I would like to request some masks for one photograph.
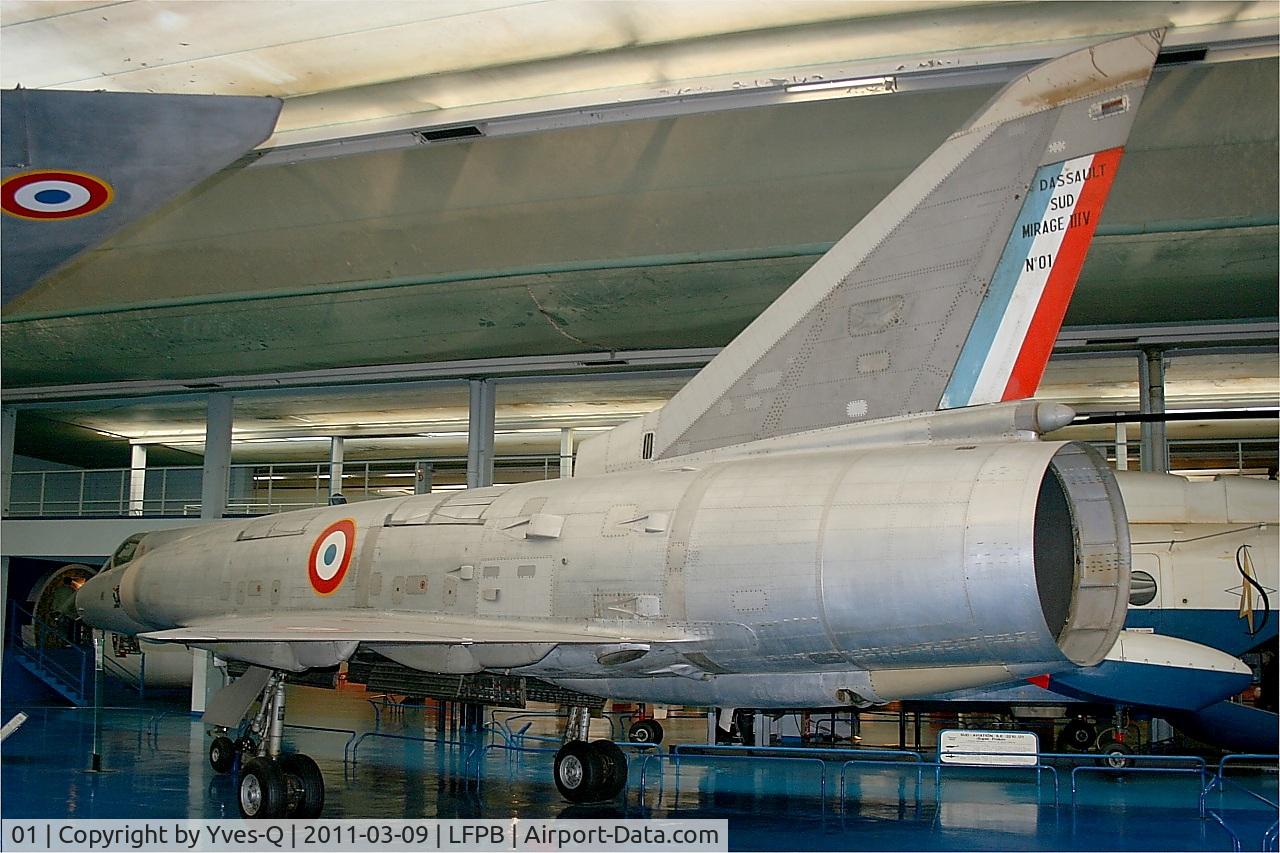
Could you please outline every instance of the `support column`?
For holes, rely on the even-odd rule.
[[[573,467],[574,437],[572,428],[561,428],[560,455],[560,478],[568,478],[573,476]]]
[[[11,407],[1,407],[0,412],[0,509],[4,514],[8,514],[11,479],[13,466],[14,450],[17,410]]]
[[[342,494],[344,451],[344,438],[336,436],[331,438],[329,475],[329,497]]]
[[[7,516],[9,505],[10,481],[13,469],[14,444],[17,410],[10,407],[0,407],[0,508]],[[9,557],[2,557],[0,561],[0,640],[6,638],[6,623],[8,607],[7,588],[9,569]]]
[[[1115,466],[1116,470],[1129,470],[1128,438],[1127,435],[1127,424],[1119,421],[1116,425],[1115,438]],[[1124,413],[1116,413],[1119,415]]]
[[[762,712],[757,710],[753,712],[753,745],[758,746],[770,746],[770,733],[769,728],[771,720]]]
[[[493,485],[496,402],[495,385],[492,380],[469,380],[468,460],[467,465],[467,488],[475,488]]]
[[[129,509],[129,516],[142,516],[144,511],[147,449],[146,445],[132,445],[131,450],[131,463]]]
[[[233,397],[228,394],[213,394],[208,397],[204,458],[202,476],[201,519],[220,519],[225,515],[230,468],[233,414]],[[209,697],[223,686],[223,670],[214,665],[214,656],[206,650],[193,650],[193,673],[191,693],[191,712],[204,712]]]
[[[201,519],[218,519],[225,516],[231,453],[233,397],[228,394],[217,394],[208,396],[207,415],[202,482]]]
[[[425,461],[419,461],[415,465],[414,493],[418,495],[431,493],[433,482],[433,465]]]
[[[1163,350],[1149,349],[1143,352],[1139,359],[1139,375],[1140,413],[1145,414],[1165,414],[1165,360]],[[1142,423],[1142,435],[1140,465],[1142,471],[1167,472],[1169,468],[1166,425],[1162,420]]]

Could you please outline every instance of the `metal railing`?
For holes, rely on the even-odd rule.
[[[136,675],[122,665],[110,654],[104,654],[102,661],[104,672],[108,673],[130,689],[138,693],[140,699],[146,699],[146,654],[139,654],[139,671]]]
[[[32,470],[9,472],[8,504],[3,513],[10,518],[163,516],[198,517],[201,509],[203,471],[200,466],[133,468]],[[330,492],[330,465],[326,460],[312,463],[240,464],[229,466],[227,515],[261,515],[327,505]],[[452,481],[465,479],[465,456],[344,462],[341,492],[350,502],[414,494],[418,465],[429,464],[434,473]],[[1169,440],[1170,459],[1176,469],[1190,471],[1207,462],[1215,463],[1214,472],[1250,473],[1276,468],[1278,460],[1276,441],[1266,438]],[[495,457],[496,479],[508,482],[558,478],[561,458],[551,453]],[[1116,441],[1088,442],[1114,462],[1117,450]],[[1128,445],[1129,467],[1137,468],[1136,445]],[[456,483],[437,486],[439,490],[460,488]],[[143,485],[140,493],[135,487],[138,480]]]
[[[1171,439],[1167,442],[1171,470],[1192,473],[1210,463],[1212,472],[1244,474],[1275,469],[1280,461],[1276,440],[1272,438],[1240,438],[1236,439],[1207,438],[1203,439]],[[1114,465],[1121,454],[1119,449],[1123,446],[1129,470],[1138,470],[1140,463],[1140,445],[1136,440],[1119,447],[1115,440],[1085,442],[1100,452]]]
[[[15,601],[11,601],[7,623],[10,632],[9,647],[31,664],[44,680],[61,693],[68,691],[73,695],[66,697],[81,705],[93,697],[93,651],[74,643],[65,629],[49,623]],[[30,637],[25,636],[24,629],[30,629]]]
[[[200,466],[169,466],[144,469],[142,494],[130,489],[137,471],[129,468],[15,471],[9,474],[7,518],[166,516],[198,517],[201,509],[203,472]],[[240,464],[229,466],[227,515],[260,515],[328,505],[330,490],[330,464],[324,463]],[[341,492],[350,502],[414,494],[418,464],[429,463],[434,473],[450,479],[465,479],[466,457],[375,460],[343,463]],[[538,454],[495,457],[496,480],[504,481],[546,480],[559,477],[560,459],[559,455]],[[441,490],[461,488],[455,484],[436,486]]]

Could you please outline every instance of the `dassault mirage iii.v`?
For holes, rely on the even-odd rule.
[[[282,674],[340,664],[362,647],[417,670],[452,673],[495,671],[531,675],[592,695],[651,702],[750,708],[864,706],[1098,664],[1113,646],[1125,620],[1130,580],[1129,538],[1121,496],[1104,459],[1083,444],[1039,439],[1074,417],[1068,407],[1032,401],[1142,99],[1164,33],[1149,31],[1065,55],[1018,76],[947,140],[661,409],[581,444],[575,478],[357,503],[146,535],[126,548],[77,594],[82,617],[95,627],[201,648],[252,666],[210,700],[205,722],[230,729],[249,719],[238,800],[245,816],[315,815],[323,804],[323,781],[309,757],[280,753],[285,696]],[[587,742],[587,715],[575,709],[553,767],[556,785],[573,802],[610,798],[626,784],[626,759],[611,741]],[[220,737],[211,757],[226,766],[233,743]]]

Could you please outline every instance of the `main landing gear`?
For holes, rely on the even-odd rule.
[[[627,783],[628,763],[623,751],[610,740],[602,739],[588,742],[590,717],[588,708],[575,707],[570,710],[564,743],[556,755],[554,765],[555,784],[563,797],[573,803],[588,803],[612,800],[620,794]]]
[[[248,819],[287,818],[316,818],[322,813],[325,797],[324,780],[315,761],[302,753],[280,753],[285,713],[285,687],[283,674],[273,673],[261,693],[259,709],[243,734],[234,741],[224,733],[214,738],[209,751],[210,766],[219,774],[231,772],[237,756],[241,759],[237,801],[241,816]]]

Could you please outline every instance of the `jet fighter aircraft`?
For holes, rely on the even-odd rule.
[[[575,478],[357,503],[142,536],[78,592],[78,607],[90,625],[204,649],[253,666],[210,700],[206,722],[234,729],[258,701],[246,741],[215,740],[215,763],[226,765],[230,748],[244,750],[238,807],[246,817],[315,815],[323,804],[323,781],[310,758],[279,753],[285,704],[282,674],[343,663],[361,646],[419,670],[452,673],[497,671],[531,675],[593,695],[652,702],[751,708],[864,706],[1094,665],[1112,648],[1125,620],[1130,580],[1129,535],[1120,493],[1104,459],[1083,444],[1039,439],[1074,417],[1068,407],[1026,400],[1037,387],[1116,171],[1162,40],[1160,30],[1117,39],[1043,63],[1014,80],[959,129],[660,410],[582,443]],[[554,764],[554,783],[571,802],[610,799],[626,784],[626,760],[610,741],[587,742],[587,715],[575,711]]]

